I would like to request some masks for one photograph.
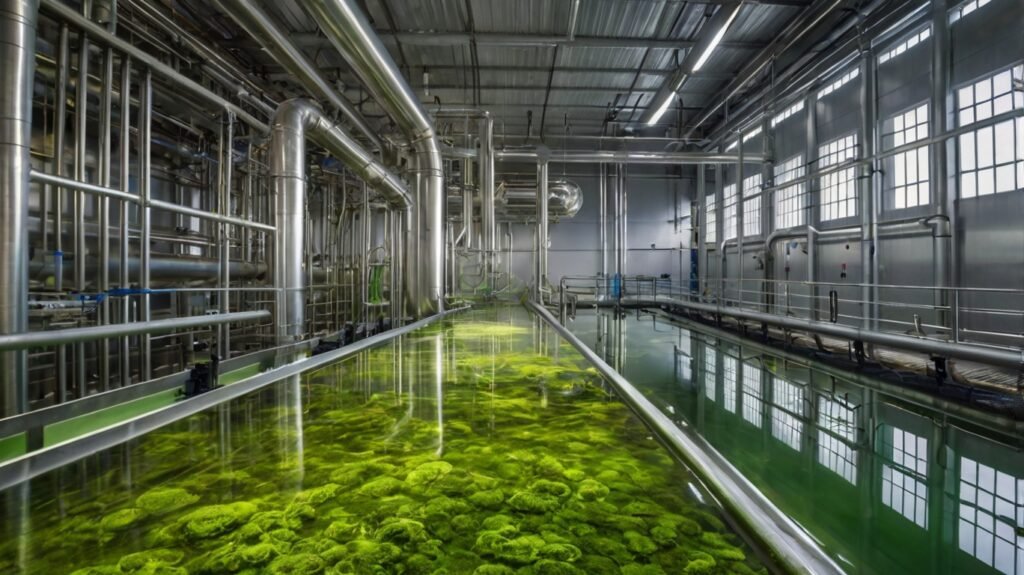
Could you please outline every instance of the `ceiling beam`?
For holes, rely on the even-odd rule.
[[[615,68],[556,66],[555,73],[568,73],[633,74],[637,72],[638,68]],[[527,72],[548,73],[551,68],[544,66],[480,66],[478,71],[485,72],[512,73]],[[736,74],[725,72],[702,72],[691,75],[696,79],[719,80],[732,80]],[[409,69],[414,70],[426,68],[432,72],[445,71],[463,71],[465,66],[457,65],[434,65],[422,66],[412,65]],[[663,77],[673,74],[674,70],[662,70],[646,68],[638,71],[643,75]],[[266,75],[270,81],[289,81],[295,77],[291,74],[281,71],[277,71]],[[325,74],[333,76],[350,72],[350,68],[346,67],[321,67],[320,71]],[[282,70],[276,65],[267,67],[275,70]]]
[[[657,89],[630,88],[602,86],[573,86],[521,85],[517,86],[485,85],[479,87],[480,91],[529,92],[544,92],[548,90],[555,92],[570,92],[612,94],[636,94],[657,93]],[[466,90],[466,85],[430,85],[431,94],[444,90]],[[715,93],[711,90],[685,89],[684,87],[679,93],[698,95],[710,95]],[[413,89],[418,92],[422,92],[418,84],[412,84]],[[355,87],[348,90],[356,90]]]
[[[405,31],[392,34],[386,30],[378,30],[379,35],[384,41],[397,42],[407,46],[469,46],[474,39],[478,46],[483,45],[515,47],[549,47],[558,46],[581,47],[622,48],[657,48],[672,49],[692,47],[695,42],[675,39],[631,38],[587,36],[576,35],[573,39],[558,35],[482,33],[478,32],[473,35],[462,32]],[[326,38],[317,33],[297,33],[290,37],[299,47],[316,48],[330,45]],[[763,49],[767,44],[760,42],[734,42],[721,42],[719,48],[751,50]]]

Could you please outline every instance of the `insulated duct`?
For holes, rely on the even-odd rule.
[[[0,220],[3,224],[0,228],[0,285],[0,335],[18,334],[27,331],[28,255],[28,240],[27,227],[31,161],[30,150],[38,0],[11,0],[0,4],[0,73],[9,88],[0,91]],[[0,419],[24,411],[27,406],[27,355],[22,351],[7,351],[0,353]]]
[[[309,0],[303,4],[332,44],[347,61],[377,102],[396,123],[410,141],[416,156],[415,167],[418,182],[417,201],[410,224],[412,235],[406,255],[406,291],[409,297],[409,313],[421,317],[443,310],[445,253],[444,232],[445,191],[441,150],[431,120],[355,0]]]
[[[497,186],[496,197],[502,213],[512,216],[536,216],[538,194],[535,182],[502,182]],[[548,216],[554,218],[572,218],[578,213],[582,206],[583,194],[579,185],[569,180],[551,180],[548,184]]]
[[[270,172],[271,187],[276,198],[276,218],[274,281],[277,291],[276,302],[278,315],[276,319],[279,343],[284,344],[301,340],[304,334],[305,278],[303,267],[303,246],[305,237],[306,195],[306,136],[333,154],[360,178],[387,198],[390,203],[404,210],[411,209],[412,200],[403,183],[378,162],[341,127],[327,119],[321,109],[311,101],[302,99],[291,99],[280,104],[271,123]]]

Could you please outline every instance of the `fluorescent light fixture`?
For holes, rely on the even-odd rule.
[[[706,62],[721,41],[724,35],[738,14],[742,5],[742,3],[736,5],[732,13],[721,28],[718,30],[713,38],[693,67],[692,72],[698,72]]]
[[[655,125],[665,113],[670,105],[675,95],[674,91],[666,95],[665,99],[655,113],[647,123],[648,126]]]

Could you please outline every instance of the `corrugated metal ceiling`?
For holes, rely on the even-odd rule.
[[[720,7],[715,1],[687,2],[680,0],[580,0],[573,42],[568,39],[573,0],[365,0],[365,9],[389,50],[425,103],[433,104],[435,96],[445,104],[495,107],[494,114],[506,122],[510,134],[525,124],[526,110],[533,110],[535,126],[543,115],[552,130],[561,129],[565,114],[581,119],[576,133],[599,132],[609,104],[620,110],[617,117],[638,119],[657,90],[704,32],[701,25]],[[700,75],[689,79],[680,91],[688,118],[717,92],[805,7],[761,3],[744,5],[736,21]],[[306,33],[305,48],[329,74],[351,87],[359,84],[330,45],[311,36],[317,28],[298,0],[279,0],[265,7],[294,33]],[[275,65],[264,52],[252,51],[247,55],[273,71]],[[372,102],[364,102],[364,113],[371,117],[381,112]],[[431,71],[429,95],[423,89],[423,70]],[[417,34],[414,44],[405,34]],[[632,110],[639,97],[639,110]],[[666,117],[676,119],[676,111]]]

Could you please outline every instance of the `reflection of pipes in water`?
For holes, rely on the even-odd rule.
[[[438,434],[438,446],[435,454],[440,457],[444,451],[444,431],[443,408],[443,340],[440,333],[434,337],[435,343],[435,388],[436,394],[435,399],[436,403]]]

